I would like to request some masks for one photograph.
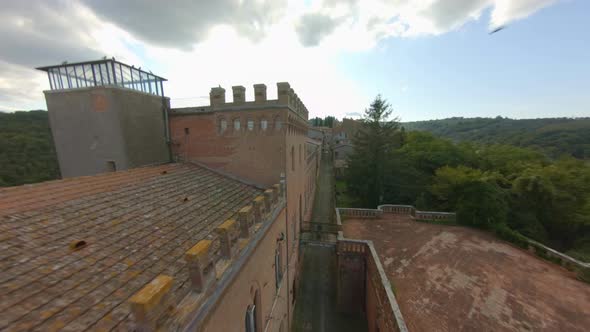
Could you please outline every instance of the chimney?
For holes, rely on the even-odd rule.
[[[233,94],[233,103],[236,104],[241,104],[245,102],[245,87],[243,86],[232,86]]]
[[[211,88],[210,95],[210,105],[213,106],[219,106],[225,104],[225,89],[221,87],[213,87],[215,88]]]
[[[265,84],[255,84],[254,86],[255,98],[255,102],[258,103],[266,102],[267,98],[267,88]]]
[[[278,97],[279,103],[284,104],[289,104],[290,89],[291,91],[290,84],[287,82],[278,82],[277,85]]]

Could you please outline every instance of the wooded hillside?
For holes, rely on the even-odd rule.
[[[48,115],[46,111],[26,111],[28,112],[0,113],[0,186],[11,186],[30,183],[34,183],[59,178],[60,173],[48,120]]]
[[[437,136],[450,139],[456,142],[465,141],[488,144],[507,144],[536,149],[551,157],[555,158],[565,154],[581,159],[590,159],[590,118],[582,118],[578,119],[562,118],[529,119],[517,120],[499,117],[493,118],[465,118],[456,117],[447,119],[412,122],[407,122],[402,124],[406,130],[414,130],[427,131]]]

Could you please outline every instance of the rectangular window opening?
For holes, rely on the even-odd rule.
[[[116,165],[115,161],[107,161],[107,172],[116,172]]]

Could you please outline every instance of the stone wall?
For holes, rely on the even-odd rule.
[[[365,311],[367,318],[369,331],[407,331],[407,327],[392,289],[391,284],[384,271],[372,241],[345,239],[341,230],[338,234],[337,252],[338,256],[338,302],[339,310],[346,312],[354,312]],[[342,226],[342,218],[351,218],[374,219],[382,218],[384,213],[399,214],[407,215],[416,220],[447,220],[456,218],[454,213],[423,211],[419,211],[409,205],[396,205],[386,204],[374,209],[335,208],[337,226]]]
[[[280,284],[275,285],[275,263],[274,254],[278,244],[286,242],[284,235],[286,231],[285,186],[283,182],[266,191],[249,205],[243,207],[237,215],[220,225],[205,240],[201,240],[185,253],[186,271],[189,277],[189,283],[185,285],[186,295],[179,303],[170,303],[167,294],[174,279],[165,275],[160,275],[139,291],[129,300],[136,329],[144,331],[165,330],[218,331],[235,331],[243,329],[245,312],[249,305],[255,304],[258,308],[256,322],[260,330],[279,331],[280,326],[287,320],[287,302],[289,286],[284,276]],[[287,270],[286,250],[281,250],[282,274]]]
[[[523,245],[524,248],[542,258],[547,259],[567,268],[568,270],[577,271],[586,269],[590,269],[590,263],[585,263],[533,240],[519,234],[519,237],[526,241],[526,245]],[[419,221],[430,221],[434,222],[455,221],[456,217],[456,213],[444,212],[422,211],[416,210],[412,205],[398,205],[387,204],[378,206],[374,213],[381,211],[385,213],[391,213],[409,215],[413,219]],[[366,209],[338,209],[343,216],[347,215],[361,217],[361,219],[363,214],[367,214]],[[356,211],[348,211],[350,210],[358,210]]]
[[[371,241],[346,239],[340,234],[338,239],[337,248],[338,260],[337,301],[339,310],[343,312],[366,312],[369,332],[378,331],[395,332],[393,331],[406,332],[407,328],[390,283],[386,276],[376,251]]]
[[[194,162],[261,187],[267,187],[275,183],[283,174],[286,181],[286,214],[284,234],[286,244],[284,250],[288,264],[285,280],[288,290],[284,296],[287,316],[285,325],[288,329],[294,302],[293,290],[297,285],[299,264],[298,250],[300,228],[305,214],[310,212],[321,151],[321,147],[314,153],[307,154],[308,110],[287,82],[277,83],[278,99],[268,100],[266,92],[265,84],[254,84],[255,101],[245,101],[245,87],[233,86],[233,102],[226,101],[225,89],[219,87],[211,88],[209,106],[171,109],[170,119],[173,153],[176,159]]]
[[[166,128],[164,116],[164,108],[165,100],[161,97],[124,88],[109,86],[101,87],[44,91],[49,115],[49,119],[62,177],[70,177],[92,175],[117,170],[121,170],[153,164],[165,163],[170,161],[169,149],[166,140]]]

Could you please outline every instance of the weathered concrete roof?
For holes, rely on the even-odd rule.
[[[183,257],[186,251],[263,191],[198,166],[189,164],[168,164],[112,173],[47,182],[39,184],[0,189],[0,321],[0,330],[48,330],[62,328],[66,330],[105,329],[127,329],[130,320],[127,299],[161,273],[175,278],[170,295],[180,300],[188,291],[188,273]]]
[[[500,240],[485,232],[465,227],[431,224],[413,221],[404,215],[384,214],[382,219],[357,219],[349,217],[343,222],[344,237],[372,240],[388,277],[391,281],[403,315],[410,331],[505,331],[522,330],[585,331],[590,324],[590,287],[575,278],[574,273]]]

